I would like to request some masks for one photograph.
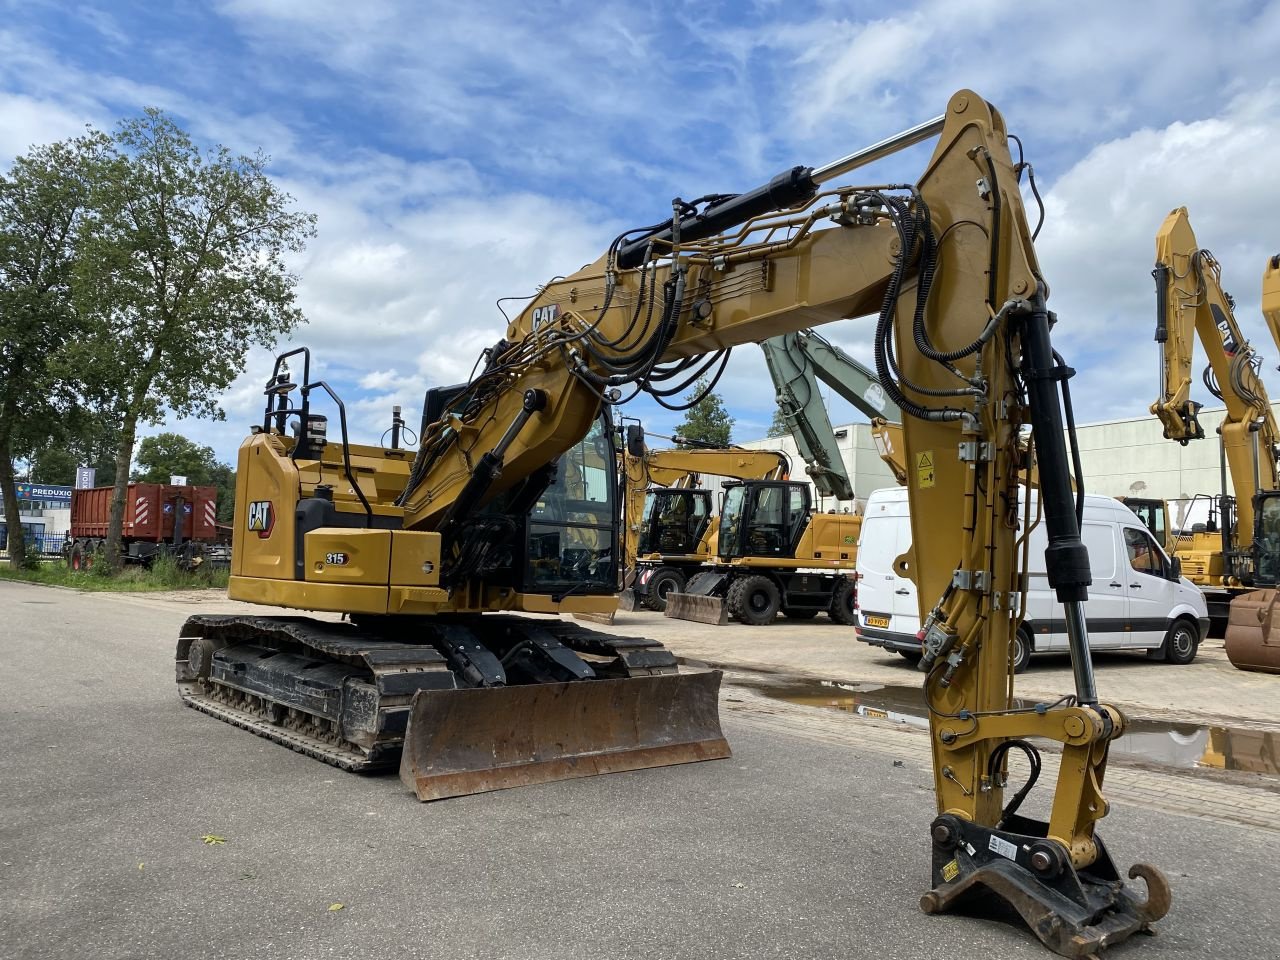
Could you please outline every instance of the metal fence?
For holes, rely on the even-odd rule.
[[[61,557],[63,545],[66,539],[66,533],[47,533],[39,535],[27,534],[27,544],[35,544],[42,556],[49,557]],[[0,558],[8,559],[7,537],[0,542]]]

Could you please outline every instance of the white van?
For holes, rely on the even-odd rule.
[[[1175,575],[1175,567],[1136,515],[1119,501],[1100,495],[1085,495],[1082,538],[1089,554],[1092,578],[1085,610],[1093,650],[1146,650],[1149,657],[1179,664],[1191,663],[1210,626],[1204,594],[1188,580]],[[867,501],[858,545],[855,631],[859,640],[896,651],[912,661],[921,657],[920,620],[915,584],[893,572],[893,561],[912,546],[907,489],[896,487],[874,491]],[[1048,585],[1044,554],[1048,540],[1043,519],[1032,532],[1029,548],[1029,578],[1026,617],[1014,652],[1016,671],[1024,671],[1032,653],[1066,651],[1068,647],[1063,608]]]

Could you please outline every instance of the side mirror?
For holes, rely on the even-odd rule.
[[[1171,579],[1175,581],[1175,582],[1181,579],[1182,573],[1182,567],[1180,559],[1176,556],[1170,558],[1171,571],[1172,575]]]

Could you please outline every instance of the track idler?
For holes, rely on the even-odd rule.
[[[400,779],[425,801],[572,778],[729,757],[730,751],[721,729],[718,712],[719,670],[686,673],[455,690],[421,691],[414,695],[401,760]]]
[[[1063,846],[1046,838],[1047,824],[1025,818],[1009,816],[1006,829],[987,828],[947,814],[937,817],[931,826],[934,888],[923,895],[920,907],[927,913],[941,913],[960,905],[978,906],[993,893],[1012,907],[1047,947],[1062,957],[1085,958],[1148,928],[1167,913],[1172,899],[1167,881],[1159,869],[1143,864],[1133,865],[1128,877],[1144,879],[1147,890],[1145,900],[1124,884],[1100,839],[1096,837],[1098,857],[1088,868],[1074,868]]]

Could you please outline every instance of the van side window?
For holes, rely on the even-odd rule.
[[[1167,577],[1163,556],[1147,531],[1126,527],[1123,531],[1129,563],[1133,570],[1159,577]]]
[[[1112,525],[1086,521],[1082,526],[1081,536],[1088,552],[1090,568],[1093,582],[1104,583],[1115,577],[1115,560],[1114,537]]]

